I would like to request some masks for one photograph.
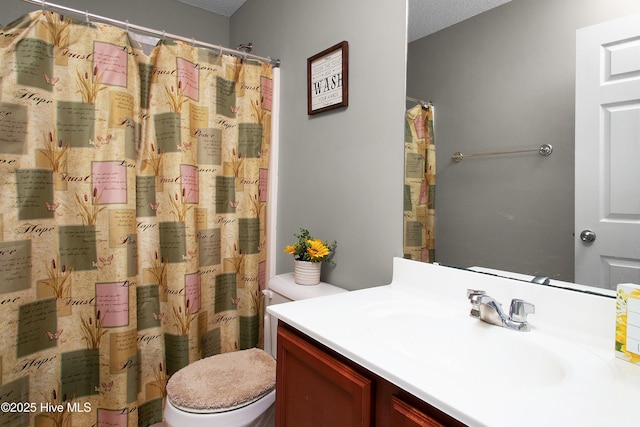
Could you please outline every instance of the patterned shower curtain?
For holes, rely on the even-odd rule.
[[[0,396],[11,405],[0,410],[0,426],[145,426],[161,421],[166,382],[173,373],[190,362],[211,355],[261,345],[262,293],[265,280],[266,213],[273,71],[269,64],[228,56],[180,42],[161,41],[147,57],[120,28],[70,19],[48,11],[32,12],[0,30],[0,226],[0,343]]]
[[[404,257],[425,262],[435,262],[435,241],[434,236],[435,214],[436,162],[433,126],[433,105],[425,107],[418,105],[405,112],[405,174],[404,197]]]

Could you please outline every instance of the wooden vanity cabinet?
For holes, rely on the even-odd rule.
[[[435,420],[414,406],[407,403],[396,396],[391,396],[391,426],[396,427],[444,427],[445,425]]]
[[[461,427],[463,424],[332,350],[310,338],[289,325],[279,322],[278,333],[275,427]]]

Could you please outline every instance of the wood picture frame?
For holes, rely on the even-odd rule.
[[[334,109],[348,106],[348,41],[343,41],[307,59],[308,101],[308,115],[315,114]]]

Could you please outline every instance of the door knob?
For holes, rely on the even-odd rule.
[[[583,230],[580,235],[580,239],[584,242],[589,243],[594,242],[596,239],[596,233],[591,230]]]

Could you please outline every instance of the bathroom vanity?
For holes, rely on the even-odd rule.
[[[559,425],[601,426],[634,425],[638,421],[637,398],[640,394],[640,367],[616,358],[614,353],[615,305],[613,294],[602,296],[396,258],[391,285],[268,307],[269,312],[279,319],[276,426],[328,425],[333,426],[485,426],[489,427]],[[530,332],[517,331],[490,324],[469,315],[471,306],[466,294],[468,288],[481,289],[507,307],[512,298],[523,299],[535,305],[535,313],[528,316]]]
[[[312,427],[323,426],[423,426],[428,427],[463,426],[463,424],[413,396],[395,385],[338,354],[325,346],[285,324],[280,323],[278,333],[278,365],[276,388],[276,426]]]

